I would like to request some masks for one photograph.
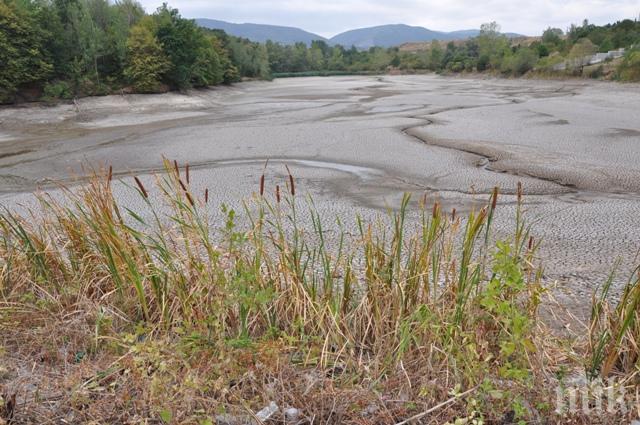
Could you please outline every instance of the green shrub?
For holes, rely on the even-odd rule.
[[[505,73],[509,73],[513,75],[522,75],[533,69],[538,60],[538,55],[533,50],[526,48],[520,48],[514,55],[507,58],[503,61],[502,71]]]
[[[622,63],[618,66],[617,73],[619,79],[623,81],[640,81],[640,49],[635,49],[630,51],[626,54]]]
[[[57,81],[55,82],[47,83],[44,87],[43,94],[43,98],[48,101],[51,101],[61,99],[69,99],[73,97],[73,90],[69,83],[65,81]]]

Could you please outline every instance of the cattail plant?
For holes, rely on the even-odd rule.
[[[195,205],[193,198],[190,192],[185,184],[182,180],[183,179],[178,178],[178,182],[180,186],[190,205],[193,206]]]
[[[498,244],[489,235],[500,192],[496,188],[481,208],[472,208],[468,214],[445,210],[438,201],[428,204],[426,196],[415,206],[405,194],[398,209],[372,220],[354,216],[354,233],[345,228],[346,218],[336,219],[331,229],[310,198],[304,203],[296,195],[295,182],[287,166],[290,196],[282,196],[280,184],[275,186],[275,199],[265,195],[265,171],[260,178],[260,195],[246,201],[242,213],[224,206],[222,222],[211,221],[206,208],[196,208],[189,186],[188,165],[182,181],[177,163],[164,159],[164,172],[155,176],[156,190],[163,203],[153,202],[138,176],[134,180],[142,200],[142,211],[126,209],[107,187],[112,170],[56,197],[40,196],[41,213],[23,216],[9,211],[0,212],[0,317],[6,318],[2,333],[20,325],[19,314],[37,316],[38,324],[60,319],[60,323],[90,324],[86,340],[76,328],[64,344],[77,340],[92,351],[92,359],[110,352],[107,383],[101,366],[90,387],[82,373],[79,389],[100,388],[82,400],[83,408],[108,393],[110,410],[120,391],[105,390],[109,381],[140,396],[140,403],[148,403],[164,384],[198,399],[197,408],[213,411],[222,403],[227,408],[234,400],[269,399],[262,386],[277,376],[283,387],[283,405],[310,399],[304,414],[324,423],[364,421],[360,407],[380,402],[383,423],[395,423],[411,417],[411,409],[422,411],[447,403],[433,420],[440,422],[469,417],[469,408],[496,424],[517,410],[521,421],[536,421],[533,409],[541,409],[555,393],[549,384],[564,366],[583,366],[576,355],[553,355],[566,349],[549,336],[536,311],[543,293],[536,254],[540,241],[531,236],[521,208],[522,188],[519,184],[516,225]],[[581,354],[594,374],[636,373],[638,360],[640,285],[635,275],[617,307],[609,307],[605,300],[595,301],[588,345]],[[161,411],[178,398],[161,395],[159,404],[135,406],[135,413]],[[301,377],[318,374],[322,385],[307,386]],[[450,396],[478,392],[470,402]],[[189,410],[188,403],[181,403],[176,411]],[[204,203],[209,201],[209,189],[204,189]],[[35,331],[25,324],[24,336]]]
[[[289,165],[285,165],[288,174],[289,182],[289,186],[290,192],[292,196],[295,196],[295,184],[293,176],[288,166]]]
[[[134,178],[135,182],[144,198],[148,198],[148,193],[146,189],[139,178],[136,176],[134,176]]]

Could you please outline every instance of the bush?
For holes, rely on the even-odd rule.
[[[484,54],[479,57],[477,64],[477,70],[480,72],[484,71],[489,67],[490,63],[490,58],[488,55]]]
[[[72,88],[68,82],[64,81],[58,81],[54,82],[48,83],[44,86],[43,95],[43,99],[47,101],[52,101],[62,99],[69,99],[73,97],[73,92]]]
[[[97,77],[92,77],[88,76],[80,79],[77,88],[76,92],[81,95],[86,96],[102,96],[107,95],[111,93],[111,89],[106,83],[101,81],[97,81]]]
[[[623,62],[619,66],[617,70],[617,74],[619,79],[623,81],[640,81],[640,50],[634,49],[636,50],[629,51],[625,56]]]
[[[515,75],[522,75],[533,69],[538,60],[538,55],[533,50],[526,48],[520,48],[514,55],[507,58],[505,60],[502,67],[503,72]]]

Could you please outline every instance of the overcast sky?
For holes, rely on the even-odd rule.
[[[170,6],[179,9],[185,18],[210,18],[239,23],[249,22],[298,27],[326,37],[330,37],[345,30],[369,26],[397,23],[421,26],[434,30],[448,31],[479,28],[483,22],[497,21],[505,32],[515,32],[530,35],[538,35],[549,26],[565,29],[572,23],[580,23],[586,18],[597,24],[603,24],[626,18],[637,18],[640,13],[640,0],[442,0],[225,0],[167,0]],[[147,11],[152,12],[161,4],[162,0],[141,0]]]

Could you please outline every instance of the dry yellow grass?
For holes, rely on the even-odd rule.
[[[491,225],[498,198],[497,188],[485,207],[464,217],[443,211],[438,203],[422,205],[422,223],[416,227],[406,225],[407,197],[388,224],[357,221],[360,234],[339,236],[339,244],[329,243],[314,205],[295,193],[295,178],[289,175],[273,199],[263,178],[260,182],[260,194],[248,202],[244,213],[250,226],[238,228],[235,211],[227,210],[223,233],[215,236],[203,200],[190,191],[188,172],[168,162],[153,191],[134,178],[135,186],[148,208],[146,218],[125,209],[111,194],[111,171],[69,191],[59,202],[43,195],[39,212],[23,217],[6,210],[0,217],[0,352],[1,418],[12,423],[243,423],[262,417],[266,422],[379,424],[466,421],[460,423],[563,422],[629,418],[633,413],[619,411],[596,418],[577,412],[559,415],[554,410],[555,388],[575,371],[625,376],[632,385],[637,358],[635,310],[639,292],[635,280],[618,308],[608,307],[605,293],[594,301],[594,318],[587,341],[552,335],[537,313],[546,298],[535,256],[536,248],[520,208],[511,239],[492,244]],[[299,208],[308,208],[313,223],[304,227],[298,219]],[[268,420],[260,410],[269,405],[278,405]],[[157,205],[161,202],[172,212],[162,217]]]

